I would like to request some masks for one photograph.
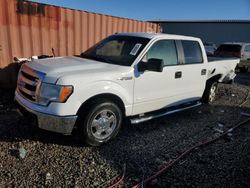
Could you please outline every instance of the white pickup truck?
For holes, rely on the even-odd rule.
[[[208,61],[204,47],[200,39],[192,37],[151,33],[119,33],[106,38],[78,56],[70,57],[58,57],[32,61],[23,65],[19,71],[17,88],[14,96],[22,113],[28,112],[36,117],[39,128],[68,135],[76,130],[87,144],[97,146],[108,141],[116,136],[125,117],[131,120],[131,123],[139,123],[154,118],[198,106],[203,102],[210,102],[214,100],[218,82],[231,82],[235,76],[234,71],[239,59]]]

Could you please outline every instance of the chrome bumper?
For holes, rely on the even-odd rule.
[[[36,116],[37,122],[39,128],[53,132],[55,132],[60,133],[65,135],[69,135],[72,133],[75,123],[77,119],[77,116],[57,116],[46,114],[39,112],[34,111],[30,109],[25,106],[19,101],[18,101],[16,97],[16,101],[20,106],[19,111],[24,115],[25,115],[24,110],[31,114]]]

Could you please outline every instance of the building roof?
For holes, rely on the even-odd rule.
[[[149,22],[160,23],[250,23],[250,20],[152,20]]]

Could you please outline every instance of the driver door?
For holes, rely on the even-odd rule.
[[[135,79],[134,92],[134,100],[133,115],[140,114],[160,109],[168,106],[177,104],[180,98],[178,89],[184,87],[183,82],[181,78],[181,71],[179,70],[177,50],[176,45],[174,40],[158,40],[152,45],[143,57],[142,61],[147,62],[150,58],[162,59],[164,62],[164,67],[162,72],[145,71],[136,73]]]

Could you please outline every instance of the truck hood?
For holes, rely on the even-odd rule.
[[[46,74],[45,81],[50,82],[54,82],[61,77],[73,74],[75,74],[79,73],[83,75],[86,75],[98,73],[102,73],[109,72],[109,73],[116,72],[122,72],[126,70],[131,70],[131,67],[128,67],[111,64],[101,62],[93,60],[77,57],[58,57],[54,58],[50,58],[44,59],[34,60],[28,64],[29,67],[40,72],[42,72]]]

